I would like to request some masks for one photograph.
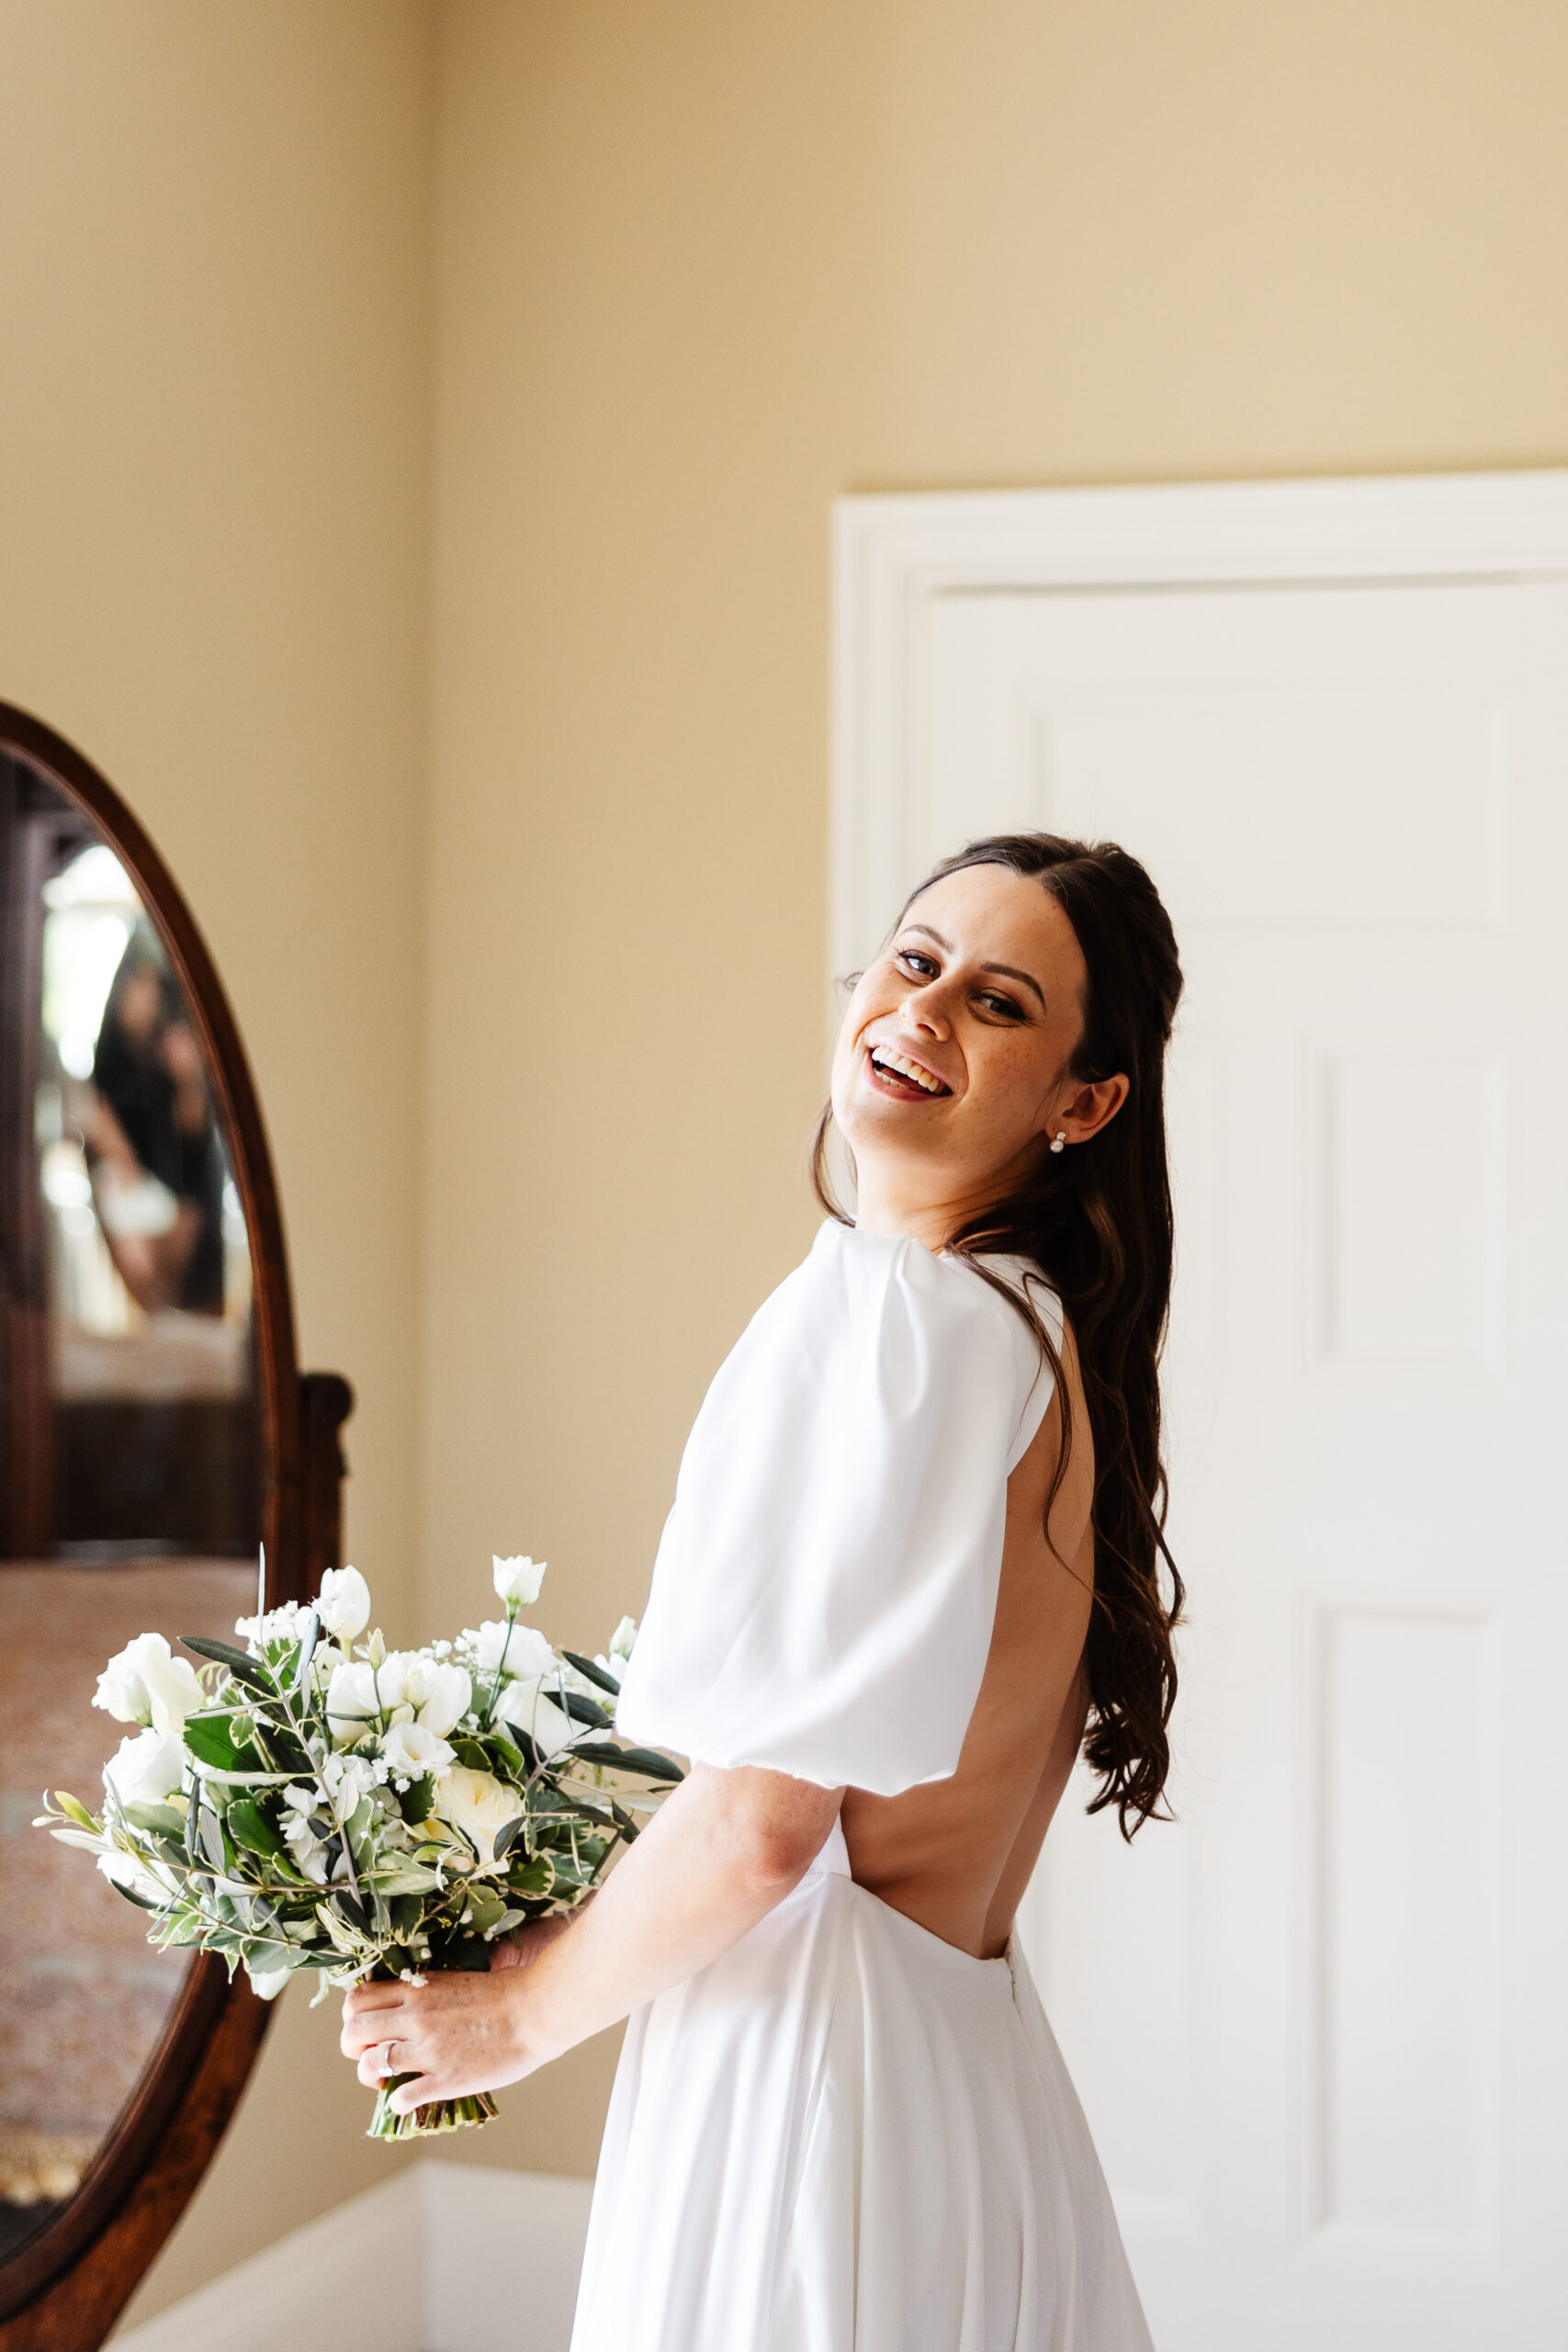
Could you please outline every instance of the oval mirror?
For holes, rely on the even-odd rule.
[[[200,935],[152,844],[101,775],[41,723],[0,704],[0,2347],[97,2346],[189,2197],[238,2098],[269,2013],[219,1962],[154,1949],[142,1914],[33,1825],[44,1788],[64,1788],[96,1804],[102,1769],[126,1728],[91,1702],[109,1655],[141,1632],[231,1636],[237,1617],[309,1593],[337,1555],[338,1429],[351,1400],[333,1375],[297,1376],[286,1259],[264,1127],[237,1032]]]

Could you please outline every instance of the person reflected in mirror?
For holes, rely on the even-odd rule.
[[[184,999],[152,927],[143,918],[135,927],[111,984],[96,1043],[83,1133],[97,1215],[113,1261],[132,1299],[146,1312],[175,1307],[210,1316],[223,1312],[224,1264],[221,1216],[224,1165],[203,1058]]]
[[[368,2084],[407,2074],[400,2107],[518,2080],[591,2034],[629,2018],[600,2162],[572,2346],[586,2352],[1149,2352],[1149,2336],[1090,2136],[1012,1932],[1015,1914],[1080,1754],[1095,1783],[1090,1802],[1131,1836],[1162,1810],[1181,1584],[1164,1550],[1158,1363],[1172,1271],[1162,1069],[1182,979],[1170,924],[1146,871],[1119,848],[1025,834],[975,842],[919,888],[847,1004],[817,1158],[826,1222],[806,1262],[764,1303],[711,1386],[690,1438],[615,1720],[627,1738],[686,1754],[694,1767],[581,1916],[531,1931],[492,1973],[356,1987],[345,1999],[342,2047]],[[829,1114],[853,1162],[854,1220],[836,1206],[823,1159]]]

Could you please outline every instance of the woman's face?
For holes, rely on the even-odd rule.
[[[970,1212],[1001,1196],[1024,1176],[1059,1128],[1078,1142],[1112,1114],[1126,1092],[1124,1080],[1087,1089],[1067,1074],[1081,1031],[1086,967],[1075,932],[1060,906],[1038,881],[994,865],[976,865],[936,881],[913,902],[886,950],[860,978],[847,1011],[835,1056],[831,1092],[835,1120],[854,1154],[861,1194],[883,1179]]]

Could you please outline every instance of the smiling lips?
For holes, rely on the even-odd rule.
[[[914,1059],[886,1046],[878,1045],[868,1049],[871,1068],[883,1091],[907,1100],[926,1099],[950,1095],[953,1090],[931,1071]]]

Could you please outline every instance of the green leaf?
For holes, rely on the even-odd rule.
[[[64,1792],[57,1790],[53,1793],[55,1802],[67,1815],[79,1826],[96,1832],[99,1829],[99,1823],[75,1797]]]
[[[235,1679],[268,1697],[277,1696],[276,1684],[265,1667],[231,1645],[206,1637],[180,1636],[183,1645],[200,1657],[223,1665]]]
[[[595,1702],[564,1686],[555,1694],[556,1702],[570,1717],[596,1727],[609,1729],[613,1724],[613,1714]]]
[[[111,1879],[109,1883],[114,1886],[116,1892],[138,1907],[149,1912],[159,1912],[163,1906],[158,1903],[133,1892],[116,1879]]]
[[[320,1638],[321,1631],[321,1619],[316,1610],[312,1609],[307,1612],[306,1631],[299,1645],[298,1654],[291,1679],[291,1688],[297,1690],[303,1685]]]
[[[526,1815],[520,1815],[507,1823],[496,1833],[492,1841],[492,1859],[502,1860],[525,1835],[527,1827]]]
[[[403,1819],[411,1825],[419,1825],[428,1818],[434,1790],[434,1776],[426,1775],[410,1783],[408,1790],[397,1795],[397,1804]]]
[[[259,1855],[273,1857],[286,1853],[286,1844],[252,1798],[240,1797],[230,1803],[225,1811],[225,1824],[231,1840]]]
[[[200,1850],[209,1866],[220,1874],[228,1874],[229,1856],[219,1821],[215,1814],[193,1797],[191,1811],[198,1815],[197,1835]]]
[[[502,1897],[491,1887],[475,1883],[469,1887],[467,1909],[471,1916],[469,1923],[477,1932],[487,1936],[500,1926],[507,1907]]]
[[[619,1686],[612,1676],[589,1658],[569,1651],[561,1651],[562,1657],[586,1679],[592,1681],[614,1697],[619,1697]]]
[[[583,1743],[574,1747],[571,1753],[578,1759],[631,1772],[642,1777],[671,1783],[682,1782],[685,1777],[684,1772],[668,1758],[649,1749],[638,1747],[618,1747],[607,1743]]]
[[[520,1894],[536,1898],[547,1896],[554,1888],[558,1875],[555,1864],[548,1854],[537,1853],[526,1861],[513,1866],[507,1874],[507,1886]]]
[[[237,1748],[231,1738],[227,1718],[205,1713],[194,1713],[186,1718],[183,1729],[184,1745],[198,1761],[220,1770],[231,1770],[246,1769],[245,1758],[254,1758],[254,1750]]]
[[[184,1817],[175,1807],[164,1804],[129,1803],[122,1807],[124,1818],[134,1828],[152,1835],[183,1838],[185,1825]]]
[[[386,1897],[397,1899],[421,1897],[440,1890],[444,1882],[433,1871],[423,1869],[415,1862],[400,1860],[376,1872],[376,1883]]]

